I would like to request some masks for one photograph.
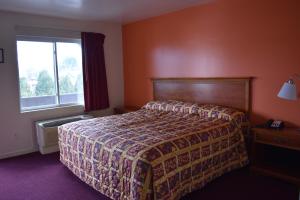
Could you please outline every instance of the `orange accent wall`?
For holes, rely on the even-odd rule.
[[[255,77],[252,90],[253,95],[252,104],[253,114],[251,119],[255,122],[261,122],[267,118],[280,119],[287,121],[289,125],[300,126],[300,101],[289,101],[277,98],[277,94],[281,86],[292,74],[300,72],[300,0],[214,0],[207,4],[189,8],[179,11],[145,20],[129,24],[123,26],[123,43],[125,94],[125,105],[140,106],[152,99],[151,77],[229,77],[250,76]],[[300,81],[296,81],[299,88]]]

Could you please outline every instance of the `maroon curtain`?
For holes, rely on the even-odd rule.
[[[107,108],[109,107],[109,103],[107,83],[105,64],[104,53],[104,49],[103,45],[104,43],[105,35],[98,33],[92,33],[82,32],[81,35],[82,42],[82,46],[83,74],[84,90],[85,110],[86,112],[96,110]]]

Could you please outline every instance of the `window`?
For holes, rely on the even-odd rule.
[[[19,75],[20,99],[21,111],[34,110],[48,107],[52,107],[68,105],[84,105],[83,88],[82,63],[81,44],[79,39],[67,39],[51,38],[29,37],[17,36],[17,46]]]

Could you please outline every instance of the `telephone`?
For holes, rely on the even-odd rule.
[[[280,120],[275,120],[271,119],[269,120],[265,123],[260,125],[257,125],[257,127],[262,128],[269,128],[276,129],[280,129],[284,128],[284,122]]]

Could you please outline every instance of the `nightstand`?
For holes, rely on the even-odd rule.
[[[274,177],[295,184],[300,188],[300,131],[296,129],[290,128],[285,128],[280,130],[257,128],[253,128],[252,131],[253,135],[252,154],[252,164],[251,169],[256,172],[266,175]]]
[[[118,107],[114,108],[114,113],[117,114],[122,114],[130,112],[136,111],[140,109],[140,107],[128,106],[124,106],[126,107]]]

